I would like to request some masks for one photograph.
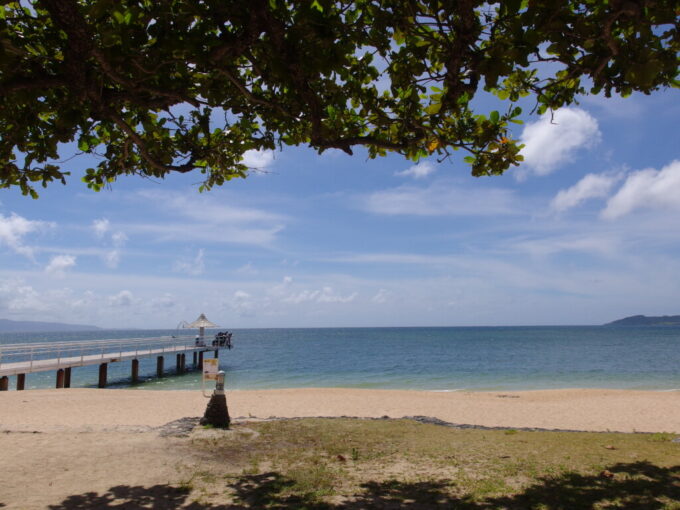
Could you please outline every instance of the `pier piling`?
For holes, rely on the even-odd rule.
[[[197,365],[198,364],[197,359],[197,353],[195,350],[193,353],[193,367],[194,369],[198,368]]]
[[[64,388],[64,369],[58,369],[56,372],[56,388],[59,389]]]
[[[105,388],[107,383],[107,371],[108,365],[107,363],[103,363],[99,365],[99,374],[98,387],[101,388]]]
[[[198,353],[198,369],[201,370],[202,370],[203,366],[203,360],[204,352],[202,351]]]
[[[214,358],[218,358],[219,356],[219,351],[217,348],[214,352]]]
[[[181,373],[182,372],[181,361],[181,354],[177,354],[176,357],[176,369],[177,373]]]
[[[16,385],[17,392],[25,389],[25,381],[26,375],[24,374],[17,374]]]
[[[71,386],[71,371],[72,367],[66,367],[64,370],[64,388],[70,388]]]
[[[164,357],[162,356],[158,356],[157,359],[157,375],[158,379],[163,377],[164,365]]]
[[[181,355],[181,370],[183,373],[186,372],[186,355],[187,354],[183,353]]]
[[[1,377],[0,378],[0,391],[8,391],[9,387],[9,379],[7,376],[3,376]]]
[[[134,358],[131,362],[131,379],[133,383],[137,383],[139,380],[139,360]]]

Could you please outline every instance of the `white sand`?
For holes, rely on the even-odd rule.
[[[185,496],[178,495],[168,484],[176,487],[191,478],[196,471],[223,472],[224,466],[195,452],[190,438],[162,437],[155,428],[180,418],[202,415],[207,401],[199,392],[77,389],[0,392],[0,458],[4,473],[0,478],[0,508],[27,510],[51,508],[118,508],[118,503],[128,501],[126,508],[150,508],[152,499],[154,508],[198,508]],[[512,427],[531,427],[605,431],[655,431],[680,432],[680,392],[644,392],[597,390],[571,390],[489,393],[447,393],[408,391],[330,389],[290,389],[282,390],[228,392],[228,402],[232,417],[361,416],[366,417],[423,415],[461,424]]]
[[[646,432],[680,432],[680,391],[664,392],[583,389],[512,392],[438,392],[325,388],[321,389],[293,389],[228,392],[227,399],[232,418],[302,417],[317,416],[401,417],[419,415],[438,418],[452,423],[515,428],[526,427],[599,431]],[[0,430],[25,431],[51,431],[142,430],[159,426],[182,417],[203,415],[207,401],[200,392],[178,391],[67,389],[53,390],[12,391],[0,393]]]

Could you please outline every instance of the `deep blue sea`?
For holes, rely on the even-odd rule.
[[[680,389],[680,327],[494,327],[255,329],[233,330],[234,350],[220,352],[220,367],[227,372],[227,389],[254,389],[300,387],[337,387],[403,389],[446,391],[469,390],[475,391],[568,388],[606,388],[660,390]],[[151,337],[177,334],[176,330],[117,330],[73,333],[0,333],[0,343]],[[144,380],[132,388],[187,390],[201,388],[200,373],[194,372],[176,376],[174,355],[166,356],[166,378],[155,378],[155,358],[140,359],[140,373]],[[109,388],[130,388],[130,365],[128,361],[109,365]],[[97,380],[97,366],[73,368],[72,387],[95,387]],[[26,389],[54,387],[55,372],[28,374]]]

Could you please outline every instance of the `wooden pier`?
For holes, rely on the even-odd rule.
[[[83,341],[10,344],[0,344],[0,391],[7,391],[9,387],[9,377],[16,376],[16,389],[22,391],[25,387],[26,375],[34,372],[56,371],[56,388],[69,388],[71,383],[71,372],[73,368],[91,365],[99,365],[98,387],[102,388],[106,387],[108,363],[131,361],[131,378],[134,383],[139,379],[139,358],[157,357],[157,377],[163,377],[165,356],[175,354],[177,373],[186,372],[186,352],[192,353],[194,368],[201,369],[205,352],[214,352],[215,358],[225,346],[212,345],[212,337],[196,343],[195,337],[185,336],[169,336],[164,337]]]

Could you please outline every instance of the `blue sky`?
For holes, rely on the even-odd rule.
[[[14,190],[0,190],[0,318],[88,323],[106,327],[174,327],[182,320],[192,320],[201,312],[224,327],[438,326],[564,324],[597,324],[634,314],[680,314],[680,103],[677,91],[665,91],[652,96],[635,95],[627,99],[583,98],[580,104],[556,112],[554,119],[527,115],[515,131],[525,142],[526,163],[501,177],[473,178],[461,158],[439,164],[432,158],[415,165],[396,155],[370,161],[360,149],[353,158],[335,150],[320,156],[308,148],[288,148],[276,153],[248,154],[247,162],[264,170],[206,193],[199,193],[200,174],[176,175],[159,182],[130,177],[122,178],[108,190],[95,194],[78,181],[77,173],[89,163],[83,156],[68,163],[76,175],[67,186],[53,185],[36,202]]]

